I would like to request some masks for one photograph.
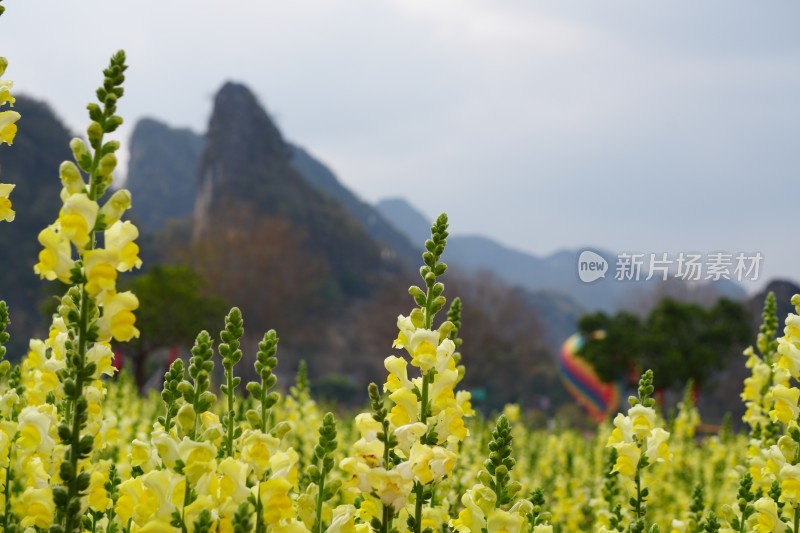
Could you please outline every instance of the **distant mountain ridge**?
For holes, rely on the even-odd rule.
[[[402,232],[389,223],[379,211],[369,204],[361,200],[351,191],[342,184],[334,173],[323,163],[302,147],[289,143],[289,147],[291,151],[291,165],[313,186],[342,204],[372,238],[388,246],[384,253],[394,253],[405,263],[409,266],[416,265],[419,259],[424,238],[420,240],[411,240]]]
[[[139,226],[146,230],[155,230],[163,227],[167,220],[185,218],[193,214],[195,205],[196,183],[200,159],[204,145],[204,137],[188,129],[172,128],[154,119],[144,118],[137,122],[130,138],[128,172],[125,187],[130,190],[135,203],[134,217]]]
[[[245,207],[256,213],[286,219],[304,232],[309,250],[323,255],[329,262],[333,276],[345,294],[363,289],[357,281],[361,273],[397,270],[395,261],[381,253],[381,249],[343,205],[308,183],[292,164],[292,150],[284,140],[281,133],[251,91],[243,85],[229,82],[224,84],[216,95],[198,173],[194,217],[195,239],[199,239],[212,228],[226,227],[231,213],[241,213]]]
[[[568,296],[588,312],[598,310],[613,312],[619,309],[635,294],[654,286],[657,280],[634,282],[614,282],[612,278],[591,283],[583,283],[577,276],[577,260],[581,250],[563,250],[545,257],[541,257],[510,248],[490,238],[477,235],[462,235],[454,234],[449,237],[444,259],[466,271],[475,273],[484,270],[494,272],[502,281],[532,291],[550,291]],[[428,218],[405,200],[397,197],[377,202],[376,207],[383,215],[411,238],[421,232],[423,227],[430,226]],[[724,280],[714,284],[714,288],[722,295],[741,300],[745,295],[744,288],[733,282]],[[609,260],[611,270],[606,277],[613,278],[614,258],[616,254],[606,250],[587,247]]]
[[[205,144],[205,136],[183,128],[173,128],[150,117],[137,122],[130,140],[130,157],[125,187],[131,191],[135,206],[133,217],[144,230],[160,230],[169,219],[184,219],[195,214],[198,174]],[[342,184],[330,168],[303,148],[281,139],[287,150],[273,146],[271,152],[289,156],[289,164],[302,178],[316,189],[343,205],[369,236],[383,245],[382,256],[395,257],[407,265],[415,265],[419,258],[424,236],[413,245],[402,231],[398,230],[384,218],[378,210],[360,199]],[[269,130],[272,136],[281,136],[276,127]]]
[[[337,270],[339,276],[377,265],[390,266],[397,262],[415,266],[421,245],[429,235],[431,220],[402,198],[385,199],[372,207],[344,186],[331,169],[304,148],[286,141],[252,93],[243,85],[228,83],[217,94],[207,136],[165,126],[147,119],[137,126],[132,139],[129,186],[133,189],[137,181],[156,181],[170,175],[170,190],[134,190],[134,203],[163,214],[139,214],[156,225],[164,222],[167,208],[174,214],[194,213],[196,234],[201,234],[211,212],[226,206],[245,204],[257,206],[262,212],[285,217],[306,228],[313,247],[340,263],[349,245],[344,239],[366,243],[363,250],[355,252],[356,261]],[[503,282],[526,290],[526,301],[535,306],[553,335],[551,344],[556,345],[559,337],[570,333],[575,319],[582,313],[598,310],[613,312],[623,307],[633,294],[641,294],[649,285],[645,283],[623,283],[605,280],[590,284],[581,283],[575,267],[579,250],[563,250],[545,257],[540,257],[514,249],[481,235],[460,235],[456,232],[449,237],[444,259],[467,275],[491,271]],[[732,283],[717,286],[728,296],[741,297],[744,290]],[[175,201],[161,201],[178,189],[183,190]],[[615,253],[594,249],[613,263]],[[183,187],[195,189],[196,195],[187,195]],[[150,157],[154,168],[149,170],[145,163]]]

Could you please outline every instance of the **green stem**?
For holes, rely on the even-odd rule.
[[[77,406],[78,398],[82,397],[83,381],[83,371],[85,363],[87,325],[88,319],[88,309],[89,296],[86,289],[82,286],[81,293],[78,346],[78,363],[75,374],[75,386],[76,394],[73,400],[71,440],[69,451],[69,461],[72,468],[73,476],[70,481],[68,493],[68,502],[74,498],[79,497],[77,480],[80,473],[78,469],[81,421]],[[64,530],[68,533],[72,533],[75,528],[74,520],[77,518],[67,511]]]
[[[383,518],[381,526],[380,533],[389,533],[392,528],[392,523],[394,515],[394,510],[392,506],[384,505],[382,510]]]
[[[184,494],[184,501],[183,506],[181,512],[181,528],[183,533],[188,533],[188,529],[185,522],[185,510],[188,505],[191,494],[191,490],[188,479],[184,474],[185,489]]]
[[[415,515],[415,533],[421,533],[421,522],[423,498],[423,485],[417,481],[416,490]],[[426,371],[423,375],[420,414],[420,422],[427,424],[427,409],[429,381],[429,375]]]
[[[266,405],[267,392],[262,380],[262,387],[260,407],[261,412],[260,423],[260,429],[262,433],[266,433],[267,422],[266,418],[266,414],[267,410]]]
[[[227,420],[227,437],[226,441],[227,455],[229,457],[233,457],[233,444],[234,422],[234,401],[233,378],[233,369],[231,365],[230,369],[226,368],[227,382],[228,407]]]
[[[8,463],[5,474],[4,494],[5,500],[5,506],[3,520],[3,531],[8,531],[8,518],[11,511],[10,508],[10,494],[11,462],[13,442],[9,444]]]
[[[325,480],[325,472],[323,468],[320,473],[320,478],[319,491],[317,499],[315,533],[323,533],[322,524],[322,515],[323,499],[323,495]]]
[[[390,449],[388,445],[388,437],[384,441],[384,448],[383,459],[384,467],[387,471],[391,469],[392,465],[390,463]],[[385,436],[389,435],[389,427],[390,425],[388,419],[384,419],[382,424],[383,426],[383,432]]]
[[[427,424],[428,403],[429,375],[429,371],[423,374],[421,397],[420,415],[419,416],[420,420],[423,424]]]
[[[798,511],[799,507],[795,505],[794,509],[793,524],[793,531],[794,533],[798,533],[798,527],[800,527],[800,514]]]
[[[416,493],[415,510],[415,527],[414,529],[415,533],[420,533],[422,528],[421,528],[423,495],[424,487],[420,482],[416,482],[415,493]]]
[[[199,423],[199,415],[198,411],[199,407],[199,396],[197,382],[195,380],[194,391],[194,400],[192,406],[195,413],[195,418],[189,437],[192,442],[196,440],[197,427]],[[189,505],[189,501],[191,493],[190,485],[188,479],[184,473],[185,486],[183,507],[181,513],[181,526],[183,533],[188,533],[188,532],[185,522],[185,508]]]
[[[171,412],[171,405],[168,405],[166,410],[165,419],[165,431],[169,436],[171,422],[172,422],[170,414]]]
[[[260,496],[261,492],[261,479],[258,482],[258,495],[256,505],[256,514],[257,518],[256,523],[256,533],[262,533],[265,529],[262,516],[263,514],[263,508]]]
[[[636,517],[637,531],[642,529],[638,527],[642,520],[642,515],[641,506],[642,502],[641,489],[641,482],[640,469],[638,465],[637,466],[636,474],[635,478],[637,494],[635,511]]]

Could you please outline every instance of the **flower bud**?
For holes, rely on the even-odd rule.
[[[70,147],[72,151],[75,161],[80,165],[83,170],[88,171],[89,168],[84,167],[83,160],[90,157],[87,147],[85,143],[82,139],[75,137],[70,142]]]
[[[117,158],[112,152],[103,156],[99,162],[98,171],[99,175],[103,177],[109,177],[112,173],[116,167],[117,163]]]
[[[84,192],[85,187],[85,183],[76,165],[70,161],[63,161],[59,169],[60,178],[63,185],[69,195]]]
[[[87,129],[87,133],[90,145],[96,149],[99,147],[101,138],[102,138],[104,132],[102,127],[97,121],[92,121]]]
[[[282,421],[275,425],[275,426],[270,432],[271,435],[279,439],[283,438],[292,428],[290,423],[286,421]]]
[[[115,192],[101,209],[100,211],[104,216],[104,220],[107,226],[110,226],[119,220],[125,211],[131,207],[131,196],[129,191],[125,189],[122,189]]]

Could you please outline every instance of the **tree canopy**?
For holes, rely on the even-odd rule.
[[[203,329],[214,331],[220,327],[228,307],[223,299],[205,294],[206,283],[203,277],[190,267],[182,265],[158,265],[132,280],[130,286],[139,299],[140,305],[137,314],[137,326],[140,331],[140,337],[131,341],[134,369],[138,385],[141,386],[144,378],[144,366],[150,353],[157,349],[177,345],[190,345],[198,333]]]
[[[738,354],[751,335],[748,310],[740,303],[724,298],[711,307],[705,308],[698,305],[665,298],[644,318],[623,311],[611,316],[601,312],[583,316],[577,326],[586,339],[580,354],[594,366],[600,377],[607,381],[628,380],[644,369],[652,369],[658,378],[658,388],[667,389],[683,386],[690,378],[701,387],[715,371],[721,369],[731,355]]]

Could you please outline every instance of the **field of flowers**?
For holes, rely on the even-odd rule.
[[[33,271],[42,278],[68,283],[47,338],[30,340],[30,350],[20,363],[0,362],[0,529],[10,532],[354,532],[527,532],[620,531],[797,532],[800,521],[800,390],[793,385],[800,376],[800,316],[790,314],[780,339],[774,298],[768,298],[756,349],[745,351],[752,374],[743,385],[748,435],[694,436],[700,418],[688,394],[675,419],[667,424],[654,405],[652,372],[645,372],[627,410],[590,437],[570,430],[530,431],[521,424],[519,407],[509,405],[495,421],[474,414],[468,392],[457,390],[465,371],[459,357],[460,302],[456,297],[448,307],[441,278],[448,267],[440,261],[448,234],[447,216],[439,216],[425,245],[420,285],[409,288],[414,307],[398,320],[394,354],[385,358],[386,382],[369,386],[370,407],[358,416],[338,420],[314,403],[302,372],[288,395],[279,395],[273,371],[280,357],[277,333],[265,332],[254,363],[259,380],[244,385],[236,374],[242,355],[243,317],[236,307],[222,320],[219,338],[199,331],[188,364],[176,359],[166,374],[162,394],[141,398],[125,375],[115,379],[111,341],[125,342],[136,336],[136,295],[116,290],[118,275],[140,267],[137,227],[123,218],[132,201],[127,190],[109,191],[119,143],[107,138],[123,121],[116,113],[123,90],[126,57],[121,51],[112,57],[89,113],[86,141],[76,138],[69,144],[75,159],[60,166],[62,208],[38,236],[42,249]],[[0,80],[0,144],[12,145],[20,116],[13,109],[12,82]],[[12,184],[0,184],[0,221],[13,222]],[[10,310],[0,301],[0,358],[4,358]],[[214,366],[224,369],[222,383],[211,383]],[[0,77],[8,63],[0,57]],[[800,295],[793,299],[800,315]]]

